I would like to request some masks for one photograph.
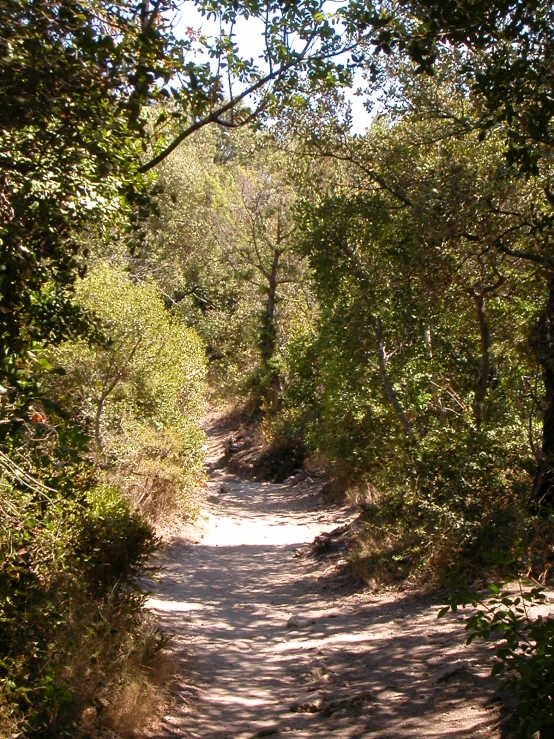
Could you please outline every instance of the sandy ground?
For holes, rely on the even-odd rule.
[[[314,557],[308,544],[317,535],[347,521],[346,511],[324,508],[320,494],[315,488],[248,482],[217,468],[223,441],[216,435],[212,436],[209,462],[212,468],[207,510],[203,511],[200,528],[186,533],[165,552],[161,580],[149,603],[165,628],[174,634],[173,649],[179,669],[174,701],[152,736],[204,739],[233,739],[264,736],[402,739],[409,737],[501,737],[504,725],[496,683],[488,678],[491,651],[478,643],[466,648],[462,617],[437,618],[438,598],[413,592],[354,593],[336,576],[335,566]],[[298,620],[295,626],[287,625],[291,616]]]

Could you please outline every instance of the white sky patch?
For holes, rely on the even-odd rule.
[[[264,26],[263,21],[257,18],[246,19],[242,17],[237,20],[233,29],[240,54],[243,58],[252,59],[263,69],[265,64],[263,59],[265,47],[263,32]],[[184,38],[189,28],[211,38],[216,37],[220,32],[220,26],[219,21],[203,16],[192,2],[184,1],[176,19],[174,31],[177,37]],[[352,106],[352,125],[351,132],[355,134],[363,134],[372,121],[374,115],[366,110],[364,103],[366,99],[365,95],[355,95],[356,89],[365,87],[361,71],[354,74],[353,88],[344,90],[345,98]],[[208,56],[199,52],[197,56],[197,62],[203,62],[208,61]],[[225,30],[229,30],[228,25]]]

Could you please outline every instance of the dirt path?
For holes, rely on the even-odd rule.
[[[409,593],[349,594],[328,564],[314,559],[307,544],[318,534],[344,522],[344,511],[323,509],[320,495],[315,489],[244,481],[215,468],[210,481],[210,509],[204,513],[201,531],[172,545],[165,555],[163,577],[148,605],[160,615],[163,626],[175,634],[173,646],[178,662],[180,675],[175,702],[153,736],[204,739],[233,739],[262,736],[404,739],[408,737],[500,737],[498,701],[482,646],[465,647],[462,623],[453,618],[436,620],[437,605],[431,598]],[[221,439],[212,438],[210,461],[214,467],[221,452]]]

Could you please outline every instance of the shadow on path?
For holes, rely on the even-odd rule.
[[[437,604],[432,598],[413,594],[346,594],[337,586],[327,564],[313,559],[307,545],[317,535],[346,521],[344,511],[324,509],[318,490],[249,482],[225,474],[215,466],[209,492],[213,507],[205,513],[198,543],[176,541],[164,554],[162,578],[148,605],[160,615],[162,625],[174,634],[173,648],[180,667],[176,703],[155,736],[217,739],[260,736],[281,735],[291,737],[371,737],[383,739],[414,737],[499,737],[493,726],[498,717],[494,685],[486,676],[488,668],[481,646],[464,647],[464,629],[454,617],[436,620]],[[444,665],[456,665],[461,658],[460,669],[442,682],[433,678]],[[291,615],[300,619],[296,629],[286,626]]]

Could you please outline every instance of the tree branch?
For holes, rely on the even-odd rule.
[[[219,108],[193,124],[183,131],[161,152],[138,169],[139,173],[145,173],[163,161],[187,138],[200,129],[212,123],[220,123],[221,116],[235,108],[243,100],[273,80],[277,80],[281,77],[290,69],[300,63],[305,56],[315,36],[313,33],[306,43],[303,50],[293,59],[258,80],[239,95],[226,103]]]

